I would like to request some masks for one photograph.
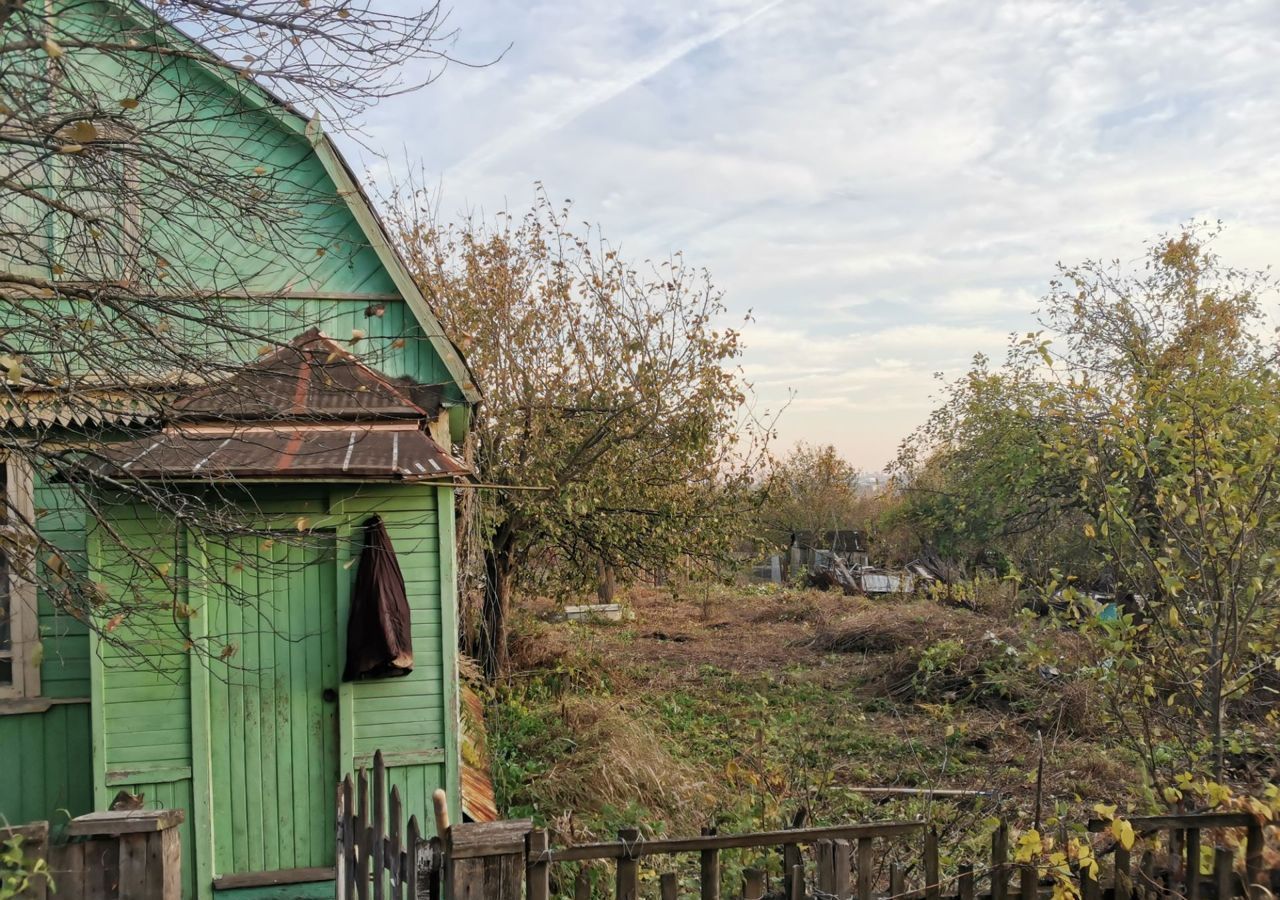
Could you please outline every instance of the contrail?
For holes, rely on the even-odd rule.
[[[616,76],[597,83],[593,88],[571,99],[562,106],[507,131],[477,148],[450,169],[455,174],[482,167],[519,146],[545,134],[560,129],[590,110],[607,102],[634,86],[654,76],[676,62],[701,48],[720,40],[785,2],[787,0],[772,0],[738,20],[726,23],[706,33],[678,42],[656,57],[640,62]]]

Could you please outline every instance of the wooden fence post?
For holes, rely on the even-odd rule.
[[[623,855],[618,859],[616,870],[616,887],[615,900],[638,900],[638,864],[634,855],[635,847],[640,837],[640,832],[633,828],[618,830],[617,836],[622,848]]]
[[[448,830],[445,845],[446,886],[450,900],[521,900],[526,872],[526,854],[528,837],[532,830],[532,822],[528,819],[498,822],[453,824]]]
[[[548,832],[544,829],[538,829],[531,832],[528,836],[527,870],[527,900],[549,900],[549,882],[550,866],[544,855],[549,847]]]
[[[958,894],[959,900],[975,900],[975,882],[973,865],[965,863],[958,867]]]
[[[1002,820],[992,836],[991,873],[991,900],[1007,900],[1008,873],[1007,869],[1008,849],[1008,824]]]
[[[1198,828],[1190,828],[1185,831],[1185,876],[1184,881],[1185,887],[1184,900],[1200,900],[1200,859],[1201,833]]]
[[[874,849],[874,839],[867,837],[857,839],[856,862],[856,883],[858,900],[872,900],[873,883]]]
[[[743,900],[762,900],[765,893],[765,872],[758,868],[744,868],[743,873]]]
[[[1223,848],[1216,848],[1215,853],[1213,877],[1217,900],[1230,900],[1234,894],[1232,880],[1234,865],[1234,859],[1231,851]]]
[[[667,872],[660,875],[660,892],[661,900],[678,900],[678,877],[676,873]]]
[[[1246,832],[1245,895],[1250,900],[1261,900],[1270,892],[1262,885],[1263,855],[1265,844],[1262,824],[1255,819],[1247,825]]]
[[[833,892],[839,900],[847,900],[850,896],[851,855],[851,847],[848,840],[837,839],[832,842]]]
[[[1114,875],[1113,892],[1114,900],[1132,900],[1133,889],[1131,865],[1131,851],[1126,849],[1122,845],[1117,845],[1114,860]]]
[[[938,900],[941,896],[941,884],[937,828],[929,827],[925,834],[924,863],[924,874],[925,882],[924,895],[927,900]]]
[[[700,858],[700,880],[701,900],[720,900],[720,874],[718,850],[710,849],[701,851]],[[702,828],[702,836],[713,836],[717,831],[713,828]]]
[[[785,844],[782,849],[783,880],[784,896],[788,898],[793,896],[795,872],[798,867],[803,874],[803,858],[800,846],[796,844]],[[800,889],[803,893],[803,883]]]

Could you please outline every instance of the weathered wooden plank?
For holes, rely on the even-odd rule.
[[[384,842],[386,834],[386,772],[381,753],[377,752],[374,757],[373,780],[373,844],[371,862],[373,881],[372,891],[374,900],[384,900],[385,868],[385,851]]]
[[[972,864],[965,863],[958,866],[958,896],[959,900],[975,900],[975,878]]]
[[[1234,864],[1234,858],[1231,851],[1223,848],[1215,848],[1213,877],[1215,900],[1231,900],[1235,893],[1233,880]]]
[[[831,895],[835,894],[834,844],[832,840],[820,840],[814,845],[815,857],[816,883],[818,892],[822,894]]]
[[[657,839],[645,841],[637,851],[638,856],[663,855],[717,849],[741,849],[771,846],[788,843],[812,843],[823,840],[854,839],[861,837],[896,837],[921,831],[926,826],[918,822],[887,822],[831,827],[758,832],[742,835],[706,835],[696,838]],[[577,861],[620,858],[622,852],[617,842],[585,844],[553,849],[557,861]]]
[[[1263,867],[1265,844],[1263,827],[1256,817],[1250,816],[1247,825],[1246,841],[1245,884],[1246,897],[1252,900],[1261,900],[1269,894],[1268,886],[1264,884]]]
[[[856,879],[857,895],[860,900],[871,900],[873,888],[874,844],[874,838],[864,837],[857,840],[856,861]]]
[[[532,822],[528,818],[487,823],[464,823],[451,826],[449,855],[454,860],[510,854],[524,854],[527,836],[532,830]],[[556,852],[557,859],[562,859],[561,853]]]
[[[1114,871],[1113,892],[1114,900],[1132,900],[1133,888],[1131,865],[1131,851],[1117,844],[1114,860]]]
[[[845,839],[837,839],[831,842],[833,877],[833,893],[841,900],[845,900],[850,897],[850,888],[851,846],[849,841]]]
[[[701,848],[700,857],[700,892],[701,900],[720,900],[720,873],[719,854],[717,846],[713,845]],[[704,841],[716,839],[715,829],[705,827],[702,831]]]
[[[889,890],[890,898],[901,898],[906,895],[905,878],[905,874],[901,865],[896,861],[890,863],[889,874],[889,878],[890,886]]]
[[[388,859],[384,861],[390,875],[390,897],[394,900],[403,900],[404,894],[405,869],[403,861],[403,851],[401,834],[403,809],[398,787],[393,785],[390,790],[389,805],[389,845]]]
[[[672,872],[668,872],[660,874],[660,900],[678,900],[679,888],[678,876]]]
[[[1007,900],[1007,890],[1009,873],[1007,868],[1008,854],[1008,824],[1002,820],[992,836],[992,849],[990,870],[991,876],[991,900]]]
[[[743,900],[762,900],[765,893],[765,874],[763,870],[755,867],[749,867],[743,869]]]
[[[618,830],[618,839],[628,853],[618,860],[616,870],[616,883],[615,900],[638,900],[638,865],[632,852],[638,843],[641,835],[636,828]]]
[[[1034,865],[1022,865],[1019,869],[1019,888],[1020,900],[1037,900],[1038,882],[1038,874]]]
[[[527,872],[526,881],[527,885],[526,892],[527,900],[548,900],[550,893],[550,864],[542,857],[549,845],[549,835],[545,829],[535,829],[528,836]]]
[[[73,819],[67,826],[67,834],[71,836],[99,836],[133,834],[161,831],[178,826],[185,821],[185,812],[181,809],[163,809],[145,810],[121,810],[90,813]]]
[[[336,868],[332,866],[320,866],[318,867],[300,867],[270,872],[247,873],[222,876],[214,880],[213,885],[218,890],[226,890],[244,888],[266,887],[278,885],[313,883],[333,880],[336,876]]]
[[[924,895],[927,900],[938,900],[941,896],[941,884],[937,830],[930,826],[925,833],[924,856]]]
[[[372,833],[369,822],[369,791],[367,770],[361,769],[358,776],[357,820],[354,824],[355,831],[357,864],[355,889],[358,900],[367,900],[369,891],[369,871]]]
[[[1200,857],[1201,835],[1199,828],[1190,828],[1185,831],[1185,863],[1184,870],[1185,900],[1200,900]]]

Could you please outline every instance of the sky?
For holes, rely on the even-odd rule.
[[[1193,218],[1223,219],[1227,229],[1216,247],[1228,263],[1260,269],[1280,253],[1280,2],[1138,2],[755,0],[457,0],[449,21],[460,31],[454,53],[467,60],[502,59],[487,68],[450,67],[430,87],[381,102],[364,121],[363,149],[347,140],[353,162],[382,184],[410,169],[422,173],[445,214],[527,210],[540,180],[554,199],[573,199],[576,218],[596,223],[625,256],[638,261],[683,250],[687,261],[709,269],[737,320],[747,315],[743,369],[765,409],[787,408],[779,421],[779,443],[831,443],[864,471],[878,471],[934,405],[940,382],[962,375],[975,352],[1001,357],[1010,333],[1034,330],[1036,308],[1059,261],[1140,257],[1144,242]]]

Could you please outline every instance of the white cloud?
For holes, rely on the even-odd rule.
[[[429,179],[441,178],[446,209],[521,207],[538,178],[633,257],[662,256],[675,248],[712,270],[736,312],[755,309],[744,367],[770,406],[799,391],[783,422],[783,438],[833,442],[863,467],[878,467],[928,410],[938,369],[957,376],[976,351],[1000,355],[1006,332],[1032,329],[1032,312],[1058,260],[1139,255],[1142,241],[1195,215],[1224,219],[1230,227],[1219,248],[1231,262],[1254,267],[1270,262],[1280,235],[1280,8],[1273,1],[1009,0],[1000,1],[676,0],[603,4],[580,0],[476,0],[455,10],[462,54],[481,59],[512,42],[508,57],[488,70],[453,69],[426,91],[384,103],[369,121],[369,134],[389,155],[381,179],[420,159]]]

